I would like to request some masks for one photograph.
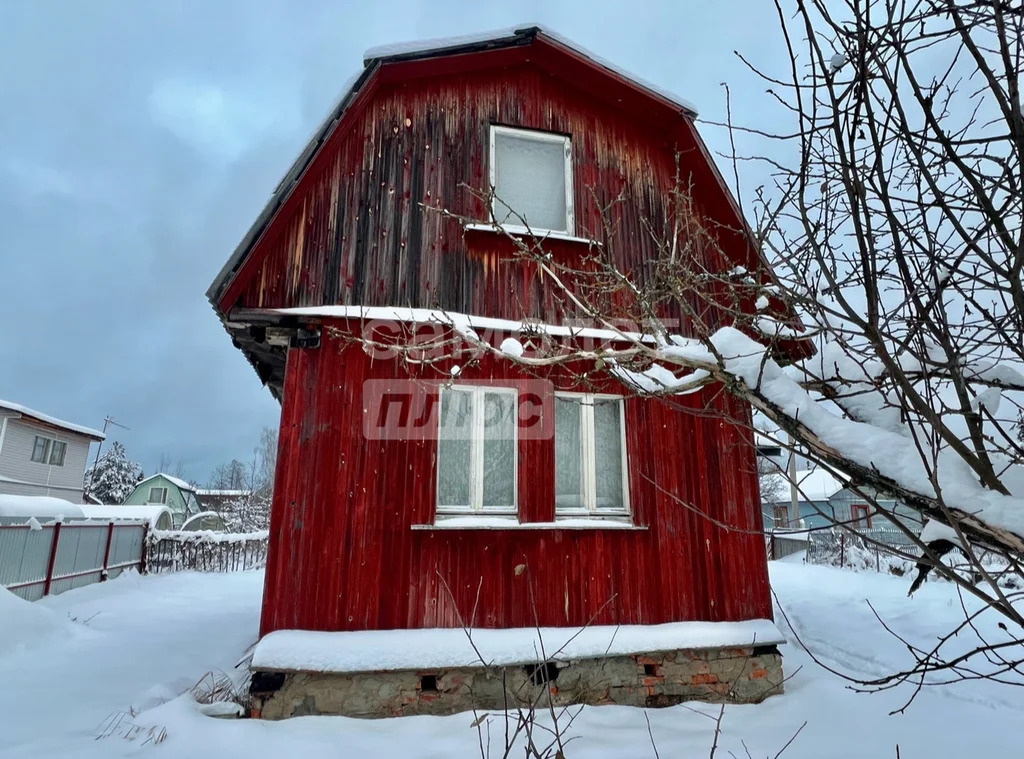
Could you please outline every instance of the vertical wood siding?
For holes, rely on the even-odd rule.
[[[555,300],[529,268],[510,260],[511,246],[494,233],[464,232],[458,222],[422,206],[487,221],[486,205],[470,191],[488,188],[488,130],[492,123],[570,134],[572,139],[577,234],[603,240],[604,250],[625,271],[642,280],[655,253],[645,221],[657,229],[666,224],[666,198],[676,179],[676,152],[680,152],[680,173],[707,215],[729,228],[740,224],[684,117],[680,115],[654,125],[623,109],[612,107],[529,64],[379,85],[348,114],[252,252],[218,304],[225,313],[232,307],[290,307],[340,303],[432,307],[511,318],[536,317],[552,321],[562,316]],[[750,263],[750,251],[739,235],[720,230],[721,243],[733,263]],[[556,256],[572,259],[586,253],[583,245],[549,243]],[[605,235],[601,209],[610,208],[611,231]],[[704,263],[714,271],[725,265],[708,257]]]
[[[458,626],[461,619],[481,627],[572,626],[594,623],[651,624],[680,620],[737,620],[772,616],[765,553],[761,535],[754,453],[750,432],[725,420],[722,412],[741,420],[748,414],[725,394],[710,389],[671,402],[633,397],[626,402],[627,447],[633,519],[647,530],[412,530],[412,525],[433,523],[436,487],[435,440],[367,440],[363,434],[364,381],[409,378],[409,368],[392,360],[372,360],[362,349],[325,329],[321,348],[289,351],[261,633],[277,629],[348,630]],[[551,521],[554,515],[554,441],[549,439],[519,441],[518,493],[521,521]],[[509,362],[488,357],[463,369],[461,381],[498,380],[514,385],[531,377]],[[558,389],[572,389],[568,376],[556,371],[548,376]],[[520,563],[529,569],[516,575]]]

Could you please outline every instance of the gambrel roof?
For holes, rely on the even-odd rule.
[[[229,284],[262,234],[312,162],[318,152],[342,122],[351,106],[383,79],[451,73],[487,65],[504,65],[529,62],[597,97],[628,108],[639,118],[649,115],[683,115],[692,119],[697,115],[693,105],[679,97],[648,83],[602,59],[569,40],[538,25],[530,24],[474,35],[376,47],[365,52],[362,70],[345,84],[341,98],[314,133],[306,146],[278,185],[268,203],[208,289],[207,296],[216,307]]]

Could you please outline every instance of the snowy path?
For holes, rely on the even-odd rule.
[[[188,698],[173,698],[210,670],[230,671],[256,633],[262,578],[257,572],[226,575],[178,575],[121,579],[49,599],[32,607],[33,614],[12,624],[11,605],[0,605],[0,757],[104,757],[149,755],[157,757],[248,756],[357,757],[366,756],[447,757],[480,756],[471,715],[366,721],[337,718],[299,718],[280,723],[217,720],[200,715]],[[805,720],[808,724],[784,757],[894,757],[897,743],[903,757],[1007,757],[1019,755],[1016,733],[1007,727],[1024,721],[1024,689],[979,682],[924,691],[905,715],[889,717],[888,712],[904,703],[907,691],[860,695],[847,689],[843,681],[817,667],[797,645],[784,646],[787,693],[756,706],[728,707],[719,756],[746,756],[743,740],[754,757],[773,756]],[[869,597],[881,615],[898,631],[920,641],[931,640],[961,615],[959,601],[950,586],[929,583],[914,599],[906,599],[906,580],[782,562],[772,564],[773,585],[795,628],[814,654],[845,672],[880,675],[906,662],[903,646],[881,629],[864,600]],[[586,708],[571,730],[566,757],[654,757],[643,711],[622,707]],[[715,706],[695,705],[647,712],[661,757],[706,756],[714,728]],[[167,740],[157,747],[114,737],[95,739],[105,717],[132,708],[141,711],[134,723],[167,729]],[[496,720],[490,726],[496,740],[502,728]]]

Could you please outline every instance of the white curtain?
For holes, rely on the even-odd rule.
[[[515,396],[509,393],[484,393],[484,424],[482,508],[515,506],[515,459],[516,455],[515,434],[516,411]]]
[[[468,508],[471,502],[472,399],[472,392],[452,390],[446,390],[441,393],[441,416],[439,428],[438,455],[438,506]]]
[[[498,223],[522,224],[521,216],[531,228],[556,231],[567,231],[565,171],[565,147],[562,141],[545,141],[499,132],[495,134],[494,160],[495,164],[495,191],[494,216]]]
[[[617,399],[594,399],[595,466],[596,484],[596,509],[611,509],[620,510],[625,506],[623,502],[621,413],[621,402]]]
[[[555,456],[556,478],[556,506],[567,508],[585,508],[584,496],[582,460],[582,410],[581,399],[555,397]]]

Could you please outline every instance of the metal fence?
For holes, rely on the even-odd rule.
[[[26,600],[33,600],[111,578],[130,568],[144,570],[147,523],[122,521],[114,522],[86,521],[53,522],[42,524],[35,520],[28,523],[21,519],[16,524],[9,518],[0,521],[0,584]]]
[[[219,572],[238,571],[263,568],[266,564],[269,532],[265,531],[239,534],[207,532],[169,531],[153,531],[149,536],[147,568],[151,572],[169,572],[187,570],[206,572]]]
[[[828,564],[842,567],[849,566],[859,566],[863,568],[873,568],[877,571],[894,571],[898,563],[909,561],[899,554],[916,556],[919,552],[911,538],[897,528],[861,528],[853,532],[839,528],[811,532],[806,559],[807,563]]]
[[[800,552],[809,550],[810,534],[806,531],[795,531],[775,530],[767,535],[767,545],[769,558],[773,560],[781,559]]]

